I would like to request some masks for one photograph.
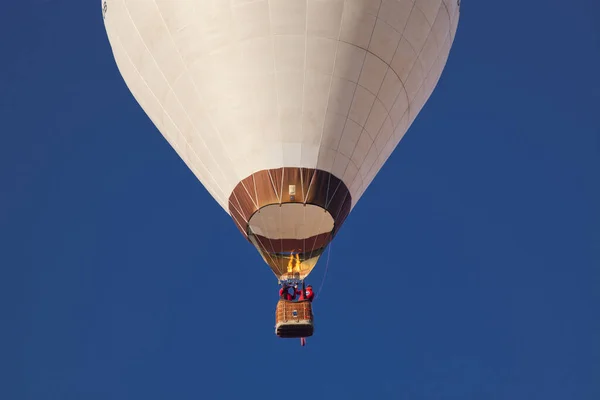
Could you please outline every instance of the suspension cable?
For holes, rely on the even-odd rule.
[[[326,264],[322,281],[321,282],[320,286],[316,294],[315,295],[315,301],[320,294],[324,285],[326,279],[329,266],[330,256],[331,252],[332,242],[331,241],[328,247],[328,252],[327,257]]]

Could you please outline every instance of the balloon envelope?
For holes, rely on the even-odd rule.
[[[230,214],[243,235],[254,245],[279,279],[304,278],[311,270],[350,212],[414,120],[435,87],[445,65],[458,24],[459,0],[106,0],[102,2],[105,26],[117,65],[132,94],[162,134],[215,199]]]

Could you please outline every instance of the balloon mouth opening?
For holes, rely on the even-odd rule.
[[[265,261],[280,279],[303,279],[312,271],[323,251],[332,238],[335,225],[334,217],[326,210],[318,205],[298,203],[284,203],[267,205],[254,213],[248,222],[247,231],[248,239],[254,245]]]
[[[330,213],[322,207],[317,205],[300,203],[285,203],[281,204],[271,204],[261,208],[253,214],[249,220],[247,225],[248,233],[267,238],[270,240],[282,240],[279,252],[292,254],[296,252],[305,252],[306,244],[299,245],[290,247],[292,241],[303,241],[321,235],[330,233],[334,228],[334,219]],[[286,242],[291,242],[286,245],[282,245]]]

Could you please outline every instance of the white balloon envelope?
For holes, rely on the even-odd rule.
[[[303,279],[310,273],[323,251],[337,233],[350,212],[410,126],[436,86],[449,54],[459,19],[459,0],[104,0],[102,6],[105,25],[117,66],[132,94],[162,134],[213,197],[229,213],[242,233],[257,249],[279,279]]]

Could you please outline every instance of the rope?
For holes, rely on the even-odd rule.
[[[326,279],[329,266],[330,256],[331,252],[332,242],[330,242],[328,250],[327,260],[326,261],[326,265],[322,281],[320,286],[316,294],[315,295],[315,301],[320,294],[324,285]]]

